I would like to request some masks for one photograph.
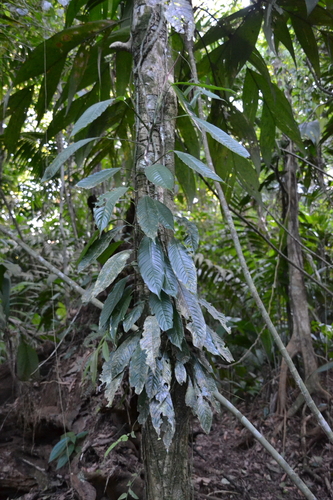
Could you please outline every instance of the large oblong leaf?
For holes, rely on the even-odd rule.
[[[171,171],[165,166],[161,164],[155,164],[145,168],[145,174],[148,180],[158,186],[171,190],[173,190],[174,184],[174,177]]]
[[[98,278],[92,291],[90,298],[94,297],[107,288],[114,280],[120,273],[126,265],[127,261],[131,254],[131,250],[126,250],[114,255],[105,263],[100,272]]]
[[[137,304],[130,312],[126,317],[123,322],[123,328],[125,332],[128,332],[130,329],[141,316],[144,309],[144,302]]]
[[[248,158],[250,154],[241,144],[221,129],[210,123],[195,116],[191,116],[199,125],[203,130],[207,132],[218,142],[225,146],[232,151],[243,157]]]
[[[132,356],[129,367],[129,382],[132,387],[134,387],[135,393],[139,395],[142,391],[144,387],[147,378],[148,372],[148,366],[146,362],[147,357],[145,351],[141,349],[139,342]]]
[[[155,315],[158,321],[160,327],[162,331],[170,330],[173,326],[173,306],[171,301],[169,297],[166,293],[162,292],[161,291],[161,295],[160,299],[156,294],[151,294],[149,298],[149,304],[153,314]]]
[[[158,216],[158,220],[161,225],[162,225],[167,229],[174,230],[174,222],[173,215],[171,211],[166,205],[162,203],[157,200],[154,200],[154,201]]]
[[[205,177],[207,177],[217,181],[222,182],[222,179],[212,170],[200,160],[191,155],[190,154],[175,150],[176,155],[188,166],[193,170]]]
[[[22,340],[18,347],[16,363],[17,367],[17,375],[19,380],[26,381],[38,370],[38,365],[39,363],[38,356],[35,349],[28,344],[23,340]]]
[[[146,362],[154,374],[156,367],[156,359],[159,353],[160,345],[161,344],[160,329],[157,319],[153,316],[148,316],[145,321],[142,336],[140,343],[141,349],[146,351],[147,358]]]
[[[76,135],[78,132],[97,119],[107,108],[115,99],[109,99],[104,101],[96,103],[89,107],[82,115],[74,125],[71,135],[72,136]]]
[[[102,254],[110,244],[111,241],[116,235],[119,231],[119,228],[114,228],[101,236],[101,238],[94,241],[83,256],[78,265],[78,271],[80,272],[82,271]]]
[[[174,272],[177,277],[188,289],[194,293],[196,293],[197,286],[197,282],[196,269],[193,261],[182,244],[174,238],[170,240],[168,247],[168,254],[171,265]]]
[[[116,174],[116,173],[122,169],[119,168],[112,168],[108,169],[105,169],[99,172],[97,172],[83,179],[76,184],[76,187],[87,189],[92,188],[105,181]]]
[[[129,364],[131,358],[138,344],[139,340],[139,334],[134,334],[136,335],[131,335],[124,340],[112,355],[110,369],[112,378],[116,377],[125,370]]]
[[[187,290],[184,286],[180,285],[181,292],[184,303],[187,310],[192,320],[192,323],[187,324],[187,328],[191,331],[193,343],[196,347],[200,348],[204,346],[206,339],[206,325],[201,308],[196,295]]]
[[[147,237],[144,237],[140,244],[138,252],[138,265],[142,277],[149,290],[159,296],[161,291],[164,279],[164,257],[161,245],[157,241],[156,243]]]
[[[109,294],[104,304],[100,317],[99,323],[101,328],[105,326],[114,309],[118,303],[121,299],[127,282],[127,276],[119,281],[114,285],[113,290]]]
[[[115,21],[107,20],[100,20],[86,23],[66,29],[45,40],[34,49],[17,73],[14,83],[16,85],[36,76],[43,74],[56,64],[70,51],[83,42],[91,38],[96,37],[99,32],[115,25]]]
[[[155,201],[149,196],[143,196],[139,201],[137,207],[137,216],[138,222],[145,235],[152,239],[155,239],[157,235],[159,221],[158,217],[158,213],[155,205]]]
[[[108,225],[115,205],[119,198],[125,194],[128,188],[126,187],[118,187],[100,196],[97,205],[104,203],[104,206],[96,206],[94,209],[94,216],[97,228],[102,232]]]
[[[44,173],[43,177],[41,181],[44,182],[50,180],[58,171],[63,164],[78,150],[87,144],[97,139],[97,137],[92,137],[94,138],[89,138],[81,140],[69,146],[57,156],[53,162],[47,167]]]

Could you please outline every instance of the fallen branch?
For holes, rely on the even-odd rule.
[[[308,500],[316,500],[316,498],[307,486],[286,461],[266,439],[253,425],[233,404],[218,392],[216,390],[212,395],[228,410],[252,433],[254,437],[270,454],[287,474],[293,482],[295,484]]]
[[[86,293],[86,290],[81,287],[74,281],[65,274],[50,263],[34,250],[21,240],[14,235],[13,235],[11,231],[4,227],[5,226],[0,225],[0,231],[11,239],[20,246],[31,256],[38,261],[54,274],[55,274],[67,284],[82,296]],[[103,307],[103,303],[95,298],[91,298],[90,302],[101,310]]]

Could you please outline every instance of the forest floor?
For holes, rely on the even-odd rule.
[[[14,499],[27,500],[117,500],[121,496],[131,500],[130,489],[140,500],[144,500],[142,460],[140,454],[140,430],[134,426],[135,436],[121,442],[105,457],[107,448],[122,436],[129,434],[135,421],[132,411],[119,396],[114,408],[107,407],[103,392],[93,387],[88,377],[82,379],[82,372],[93,349],[83,345],[83,341],[73,336],[71,340],[63,343],[52,357],[53,346],[44,347],[39,359],[46,359],[37,381],[13,384],[9,366],[5,364],[0,366],[0,500]],[[215,415],[210,435],[205,435],[194,418],[188,444],[192,476],[193,499],[198,500],[295,500],[304,498],[272,458],[229,412],[224,411]],[[235,404],[278,450],[306,483],[318,500],[333,499],[333,448],[305,409],[292,419],[284,420],[274,415],[266,415],[268,404],[262,394],[249,401],[238,400]],[[74,453],[70,462],[56,471],[56,462],[48,462],[51,450],[59,441],[64,430],[76,433],[87,431],[80,453]],[[15,394],[10,393],[15,385]]]

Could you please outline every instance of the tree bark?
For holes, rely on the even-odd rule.
[[[298,268],[289,263],[289,291],[292,320],[292,335],[287,347],[287,349],[291,357],[300,352],[302,356],[304,368],[304,378],[311,393],[315,389],[324,395],[328,394],[321,388],[318,374],[316,371],[318,366],[315,352],[313,348],[307,298],[306,288],[303,275],[300,269],[304,269],[302,250],[299,243],[300,239],[298,214],[299,208],[298,208],[297,175],[298,164],[296,158],[291,154],[286,157],[285,165],[286,167],[286,180],[285,185],[288,197],[288,211],[287,215],[288,223],[287,248],[289,261],[296,264]],[[284,360],[282,360],[279,384],[279,412],[284,411],[286,403],[286,390],[287,368]],[[292,143],[287,148],[292,152]],[[297,408],[293,406],[292,412],[294,413]]]
[[[142,443],[145,475],[146,487],[146,500],[189,500],[191,497],[191,488],[188,458],[189,413],[189,409],[185,405],[184,401],[186,388],[175,383],[173,394],[173,402],[175,411],[176,423],[176,430],[169,451],[167,452],[163,443],[162,439],[159,439],[153,426],[149,418],[144,427],[142,437]]]
[[[162,6],[158,4],[151,7],[145,1],[135,0],[134,4],[132,24],[132,46],[137,124],[136,131],[135,182],[136,205],[143,196],[149,196],[163,203],[173,210],[173,193],[149,183],[144,174],[145,168],[155,163],[162,163],[174,173],[174,158],[171,152],[174,148],[174,121],[177,110],[176,98],[170,85],[173,81],[172,67],[168,50],[168,34]],[[191,492],[188,465],[188,440],[189,410],[185,404],[185,387],[179,386],[174,380],[171,392],[175,412],[176,430],[168,452],[156,432],[149,416],[143,428],[142,442],[145,470],[146,500],[190,500]],[[168,231],[161,228],[158,236],[164,248],[169,238]],[[147,291],[143,283],[139,281],[137,291],[139,298],[144,300]],[[140,228],[136,223],[135,239],[135,247],[137,250],[142,234]]]

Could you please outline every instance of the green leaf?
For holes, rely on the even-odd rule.
[[[167,229],[174,230],[174,222],[173,215],[171,211],[166,205],[162,203],[157,200],[154,200],[156,211],[157,209],[158,219],[159,223],[165,227]]]
[[[121,299],[128,279],[127,276],[119,281],[115,284],[112,290],[108,295],[101,313],[99,321],[100,329],[103,329],[116,306]]]
[[[186,237],[184,242],[189,248],[192,253],[195,253],[198,248],[199,242],[199,232],[197,227],[195,223],[189,220],[185,217],[177,217],[177,221],[183,226],[184,226],[188,233]]]
[[[137,216],[138,222],[145,235],[154,240],[157,235],[159,221],[158,214],[155,202],[152,198],[148,196],[143,196],[139,201],[137,205]]]
[[[34,348],[33,348],[22,339],[18,347],[16,362],[17,368],[17,375],[18,379],[23,381],[27,381],[38,368],[39,363],[38,356]]]
[[[194,87],[198,87],[213,90],[217,90],[229,92],[234,93],[236,92],[231,89],[214,85],[210,85],[202,83],[203,82],[198,83],[188,82],[177,82],[171,85],[174,85],[172,86],[181,85]]]
[[[139,303],[141,304],[136,305],[129,314],[128,314],[123,322],[123,328],[126,333],[128,332],[135,323],[141,316],[144,309],[144,303]]]
[[[149,290],[159,296],[161,291],[164,279],[164,259],[162,247],[158,241],[156,243],[147,237],[144,237],[140,244],[138,252],[138,266],[142,277]]]
[[[162,287],[162,290],[167,294],[171,296],[176,297],[178,292],[178,282],[176,277],[171,267],[169,260],[166,255],[165,257],[164,255],[164,268],[165,272],[164,279]]]
[[[251,197],[252,197],[260,204],[262,203],[261,196],[259,189],[259,179],[257,173],[250,162],[246,159],[240,158],[233,164],[236,170],[237,178],[242,187],[246,190]]]
[[[195,293],[197,288],[197,282],[196,269],[193,261],[182,244],[176,240],[177,239],[172,238],[169,243],[168,248],[168,254],[170,263],[173,270],[178,279],[190,290]]]
[[[194,104],[193,100],[195,99],[196,100],[198,95],[203,94],[211,99],[215,99],[223,101],[223,99],[219,96],[214,93],[209,91],[202,87],[199,87],[194,98],[191,102],[190,104],[193,106]]]
[[[60,469],[62,467],[68,462],[69,462],[70,456],[71,455],[66,453],[60,457],[57,463],[56,470]],[[68,449],[68,451],[74,451],[74,446],[73,444],[69,444]]]
[[[124,195],[128,189],[127,187],[119,187],[111,190],[111,191],[100,196],[96,205],[94,209],[94,216],[96,225],[101,232],[107,227],[110,221],[114,207],[120,197]]]
[[[148,180],[158,186],[160,186],[166,189],[173,190],[174,184],[174,177],[171,171],[165,166],[161,164],[155,164],[145,168],[145,174]]]
[[[120,168],[112,168],[108,169],[105,169],[99,172],[97,172],[83,179],[76,184],[76,187],[87,189],[93,188],[94,187],[112,177],[118,172],[122,169]]]
[[[271,162],[272,157],[272,153],[276,146],[275,140],[276,138],[276,129],[275,122],[271,113],[265,101],[263,104],[262,111],[260,129],[260,146],[263,159],[267,167],[269,167]]]
[[[128,494],[133,498],[135,499],[133,500],[139,500],[139,497],[135,494],[131,488],[128,489]]]
[[[50,454],[48,462],[50,463],[52,461],[58,458],[66,449],[70,441],[71,440],[67,437],[61,439],[53,448]]]
[[[128,366],[130,362],[132,356],[138,344],[139,340],[139,334],[135,334],[128,337],[118,346],[111,359],[111,363],[110,367],[112,380],[125,370]]]
[[[70,28],[64,30],[45,40],[32,51],[25,62],[20,68],[14,81],[15,86],[29,79],[45,73],[62,59],[70,51],[85,41],[96,37],[102,31],[116,25],[115,21],[100,20],[98,21],[90,22]]]
[[[132,252],[130,250],[126,250],[114,255],[105,263],[100,272],[94,287],[89,296],[89,300],[97,295],[103,291],[109,286],[125,267],[128,260]]]
[[[218,142],[237,154],[245,158],[250,156],[249,152],[238,142],[229,135],[219,128],[212,124],[195,116],[191,117],[196,121],[203,130],[207,132]]]
[[[129,434],[125,434],[121,436],[105,451],[104,457],[107,457],[112,450],[121,442],[127,442],[129,438]],[[120,496],[118,499],[119,500]],[[125,497],[126,499],[126,496]]]
[[[258,102],[259,94],[258,89],[253,79],[248,71],[246,71],[245,79],[244,79],[242,99],[244,112],[249,122],[253,124],[256,117],[258,106]]]
[[[41,180],[41,182],[45,182],[51,179],[58,171],[63,164],[78,150],[87,144],[98,138],[94,137],[92,138],[84,139],[77,142],[69,146],[57,156],[53,162],[47,167]]]
[[[83,43],[79,48],[77,52],[74,60],[72,64],[72,68],[71,72],[69,76],[68,85],[68,92],[67,105],[66,112],[68,112],[74,97],[79,88],[81,82],[84,74],[88,66],[89,61],[91,56],[90,43]],[[75,135],[72,131],[71,135]]]
[[[111,316],[110,323],[109,335],[112,342],[116,342],[115,341],[118,331],[118,326],[123,320],[127,312],[132,299],[132,287],[127,287],[124,292],[123,296],[119,302],[120,306],[119,310],[115,314]]]
[[[158,321],[160,327],[162,331],[165,331],[171,329],[173,325],[173,308],[172,303],[169,297],[166,293],[162,292],[160,298],[154,294],[150,294],[149,300],[149,304],[153,314],[155,315]]]
[[[81,130],[94,121],[103,113],[114,100],[115,99],[109,99],[104,101],[96,103],[89,107],[82,115],[75,124],[71,133],[71,137],[75,135]]]
[[[184,330],[181,317],[180,316],[177,310],[174,307],[173,316],[173,325],[172,329],[168,330],[167,333],[170,342],[181,350],[182,348],[182,344],[184,337]]]
[[[161,334],[158,322],[155,316],[148,316],[145,321],[142,335],[142,339],[140,341],[140,345],[142,350],[146,351],[147,358],[146,362],[149,367],[153,373],[155,373],[156,365],[156,359],[159,354],[161,339],[160,334]]]
[[[148,372],[148,365],[146,361],[147,357],[145,351],[141,349],[140,343],[138,344],[133,354],[130,362],[129,371],[129,382],[131,387],[134,387],[135,393],[139,395],[142,391],[144,387],[147,378]]]
[[[320,68],[319,57],[318,44],[316,38],[314,34],[311,26],[307,20],[303,20],[299,14],[296,15],[290,14],[292,25],[294,29],[297,39],[309,60],[315,71],[318,76],[320,76]]]
[[[103,234],[100,239],[94,241],[82,258],[78,265],[78,270],[79,272],[83,271],[86,267],[96,260],[106,249],[110,244],[110,243],[119,231],[119,228],[115,228]]]
[[[248,70],[263,95],[263,99],[275,121],[277,127],[299,146],[299,147],[303,152],[304,149],[299,130],[294,118],[291,106],[288,100],[282,90],[278,88],[278,86],[272,82],[268,83],[265,77],[251,70]]]
[[[21,130],[26,120],[28,110],[32,100],[34,87],[30,86],[23,89],[17,93],[19,95],[20,99],[15,109],[12,109],[11,117],[7,126],[4,132],[4,142],[7,149],[9,155],[15,152],[18,142],[20,138]]]
[[[222,179],[212,170],[200,160],[187,153],[185,153],[178,151],[174,151],[179,158],[188,166],[193,170],[205,177],[211,178],[211,179],[222,182]]]

